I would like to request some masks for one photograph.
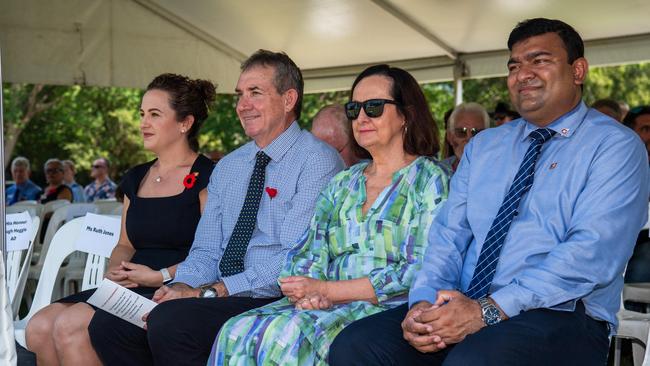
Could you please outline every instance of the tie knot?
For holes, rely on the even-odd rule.
[[[257,152],[256,157],[256,165],[259,166],[265,167],[267,166],[271,159],[267,154],[260,150],[260,151]]]
[[[529,136],[534,140],[539,143],[542,144],[548,141],[556,132],[550,129],[546,128],[541,128],[531,132]]]

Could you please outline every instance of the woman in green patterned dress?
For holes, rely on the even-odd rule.
[[[414,78],[404,70],[383,65],[368,68],[358,76],[352,87],[350,102],[346,104],[346,112],[352,124],[353,144],[359,155],[372,160],[357,164],[337,175],[320,195],[309,229],[288,255],[288,260],[278,282],[286,298],[230,319],[222,328],[213,348],[208,365],[326,365],[330,343],[344,327],[354,321],[404,303],[415,272],[421,264],[430,224],[448,194],[448,177],[442,168],[430,158],[438,152],[437,130],[423,93]]]

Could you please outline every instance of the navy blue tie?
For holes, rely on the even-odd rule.
[[[543,128],[531,132],[529,136],[532,140],[510,188],[494,220],[481,250],[471,282],[465,294],[472,299],[476,299],[486,296],[495,274],[501,249],[513,219],[523,196],[533,184],[535,165],[541,150],[542,145],[554,135],[555,131]]]
[[[240,273],[244,271],[244,258],[257,221],[257,215],[265,181],[265,169],[271,158],[262,151],[259,151],[256,156],[256,162],[249,183],[245,200],[232,233],[223,256],[220,262],[219,267],[222,276],[231,276]]]

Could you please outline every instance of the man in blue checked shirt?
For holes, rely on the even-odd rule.
[[[330,179],[343,168],[343,162],[335,150],[298,126],[303,94],[303,80],[300,70],[286,54],[260,50],[242,64],[242,71],[236,89],[238,99],[236,110],[246,134],[253,140],[220,160],[213,171],[208,188],[208,199],[196,232],[193,245],[186,260],[178,265],[173,281],[156,292],[153,299],[160,304],[147,317],[147,331],[128,325],[111,328],[92,323],[89,329],[92,342],[100,356],[109,355],[112,363],[123,365],[147,365],[151,364],[188,365],[206,364],[214,340],[223,323],[233,316],[276,300],[282,295],[276,281],[288,251],[308,227],[318,195]],[[92,322],[101,322],[96,315]]]
[[[645,148],[632,131],[609,117],[587,107],[582,100],[582,87],[588,71],[582,39],[574,29],[561,21],[537,18],[519,23],[509,37],[508,86],[511,98],[522,118],[499,127],[481,132],[466,145],[459,168],[451,181],[449,198],[431,228],[427,253],[409,295],[409,304],[366,318],[351,325],[340,334],[330,348],[330,364],[335,365],[601,365],[606,363],[610,335],[616,328],[616,313],[619,309],[624,267],[630,256],[638,233],[646,221],[648,189],[648,159]]]

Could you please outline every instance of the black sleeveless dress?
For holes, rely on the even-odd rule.
[[[199,195],[200,191],[207,187],[214,165],[212,161],[203,155],[199,155],[191,168],[191,172],[195,177],[195,182],[191,184],[192,179],[187,179],[184,191],[178,195],[167,197],[144,198],[137,195],[142,180],[156,160],[132,168],[126,175],[120,185],[124,193],[130,199],[125,223],[127,235],[136,251],[130,262],[146,265],[154,270],[172,266],[184,260],[188,254],[194,239],[195,230],[201,217]],[[94,290],[87,290],[59,300],[59,302],[69,303],[84,302],[91,296]],[[144,295],[153,294],[157,288],[138,287],[131,290]]]

